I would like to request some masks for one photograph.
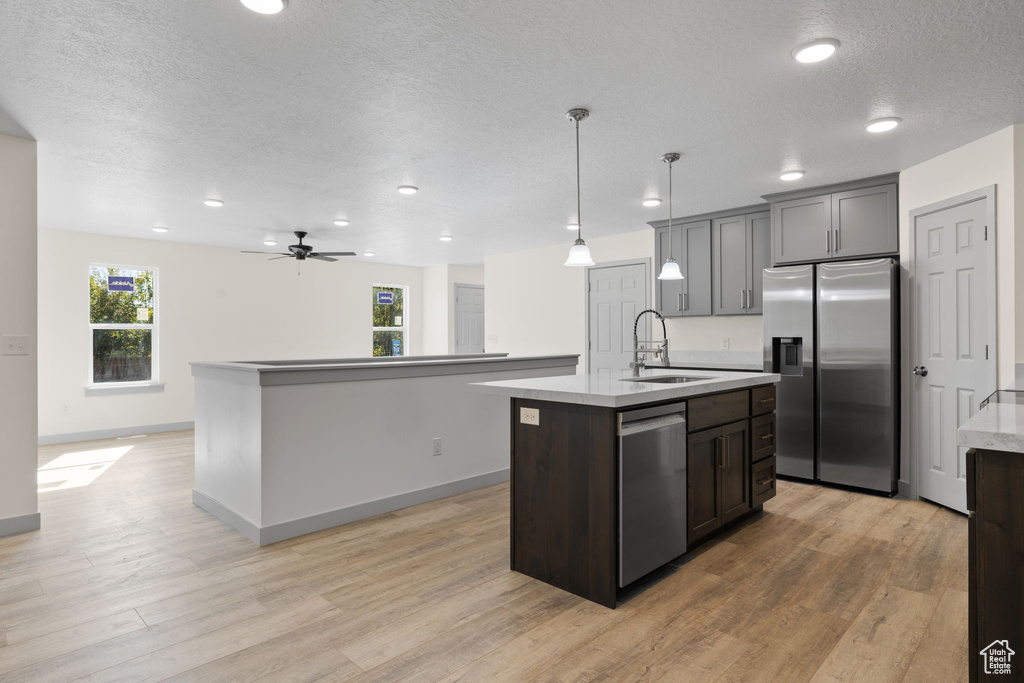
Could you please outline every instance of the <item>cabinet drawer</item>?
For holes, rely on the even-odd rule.
[[[751,459],[755,462],[775,454],[776,446],[776,416],[773,414],[763,415],[752,419],[752,438]]]
[[[751,390],[751,415],[760,415],[776,411],[776,387],[774,384],[769,386],[757,387]]]
[[[693,431],[745,419],[749,414],[749,389],[728,393],[689,399],[687,409],[688,430]]]
[[[752,507],[757,507],[776,496],[776,457],[772,456],[754,464],[752,468],[752,490],[751,503]]]

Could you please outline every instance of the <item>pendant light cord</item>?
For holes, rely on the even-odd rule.
[[[672,252],[672,174],[672,160],[668,161],[669,173],[669,214],[670,214],[668,227],[669,235],[669,255],[668,257],[670,260],[674,258]]]
[[[577,218],[578,240],[581,240],[581,231],[582,227],[581,212],[581,208],[580,173],[580,153],[579,130],[579,121],[578,117],[575,121],[576,133],[576,160],[577,182]]]

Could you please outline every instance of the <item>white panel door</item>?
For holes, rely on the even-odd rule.
[[[911,397],[914,402],[914,447],[916,458],[919,496],[966,513],[966,449],[957,444],[957,428],[977,411],[979,403],[995,387],[989,387],[990,365],[989,352],[988,298],[995,295],[989,290],[988,251],[993,245],[986,240],[986,199],[981,199],[915,217],[915,277],[912,306],[914,331],[913,368],[909,374]]]
[[[588,268],[588,308],[589,312],[588,353],[589,373],[601,373],[627,369],[632,357],[634,320],[639,313],[649,307],[650,287],[645,263]],[[640,334],[643,339],[649,338],[650,322],[644,319]]]
[[[483,286],[462,285],[456,284],[455,289],[456,304],[455,321],[455,354],[461,354],[484,353],[484,290]]]

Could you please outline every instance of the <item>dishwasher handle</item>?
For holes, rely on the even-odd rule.
[[[654,417],[627,422],[623,421],[621,425],[619,431],[620,436],[627,436],[648,431],[679,425],[686,425],[685,411],[662,416]]]

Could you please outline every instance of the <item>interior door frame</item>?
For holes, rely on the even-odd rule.
[[[459,288],[467,288],[484,290],[486,286],[479,284],[462,283],[456,282],[452,284],[452,303],[453,307],[452,326],[451,333],[452,335],[451,344],[452,353],[457,355],[459,323],[459,317],[458,300]],[[483,352],[486,353],[486,333],[484,339]]]
[[[914,209],[909,212],[908,240],[909,244],[908,264],[910,289],[907,310],[909,333],[908,357],[902,365],[908,373],[913,367],[921,332],[917,329],[915,301],[917,289],[916,232],[916,220],[921,217],[979,200],[984,200],[986,225],[989,230],[985,260],[987,271],[986,283],[990,290],[987,299],[987,333],[990,351],[987,366],[987,382],[992,391],[996,390],[998,383],[997,288],[996,256],[997,236],[996,210],[997,189],[994,184]],[[908,377],[906,381],[908,399],[910,404],[909,453],[908,461],[910,498],[916,500],[920,499],[919,461],[916,440],[916,431],[921,418],[918,409],[912,377]]]
[[[653,296],[653,283],[651,279],[651,257],[599,263],[585,268],[585,274],[583,283],[585,299],[585,334],[584,338],[585,344],[584,348],[586,360],[586,373],[591,373],[591,363],[590,350],[591,346],[590,309],[591,300],[589,287],[591,272],[598,269],[634,265],[640,265],[644,266],[645,294],[645,309],[653,308],[652,302]],[[648,337],[650,336],[651,322],[649,316],[648,321]]]

